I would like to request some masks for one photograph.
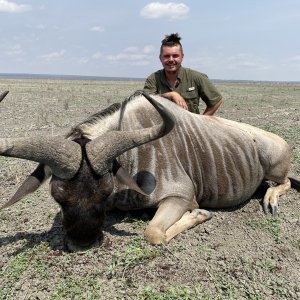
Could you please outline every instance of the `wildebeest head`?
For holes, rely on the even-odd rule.
[[[50,184],[51,195],[61,207],[63,219],[63,225],[65,232],[65,244],[67,249],[71,251],[81,250],[100,243],[102,239],[102,226],[104,218],[106,200],[113,190],[113,181],[110,169],[106,174],[98,175],[91,167],[87,158],[84,154],[80,168],[75,176],[71,179],[63,179],[54,175],[52,177]],[[85,145],[82,145],[83,155],[85,151]]]
[[[102,236],[102,224],[104,216],[106,200],[113,191],[112,171],[114,162],[117,157],[128,150],[166,135],[174,127],[174,118],[170,112],[149,96],[144,94],[162,117],[163,123],[151,127],[133,131],[109,131],[92,140],[84,139],[72,140],[61,137],[48,137],[9,139],[0,139],[0,154],[6,156],[17,157],[39,162],[39,167],[29,176],[11,199],[1,209],[10,206],[38,188],[45,177],[45,166],[51,170],[52,177],[51,182],[51,194],[60,205],[62,209],[64,227],[66,234],[66,247],[72,251],[89,247],[100,240]],[[124,175],[124,169],[121,173],[125,182],[134,184],[133,180]]]

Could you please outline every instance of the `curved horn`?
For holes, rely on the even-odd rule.
[[[144,95],[149,102],[153,105],[161,116],[163,120],[161,124],[139,130],[131,131],[112,131],[105,133],[87,144],[86,147],[87,155],[92,167],[97,174],[100,175],[107,171],[113,159],[125,152],[131,149],[159,138],[162,137],[171,131],[175,123],[173,114],[167,110],[163,106],[148,95],[143,92],[138,92],[143,95]]]
[[[81,163],[82,155],[80,145],[74,142],[61,137],[53,137],[49,138],[37,137],[33,138],[29,137],[30,138],[8,138],[0,139],[0,155],[25,159],[38,162],[49,166],[53,174],[63,179],[71,179],[78,171]]]
[[[4,99],[9,92],[10,91],[6,91],[1,94],[0,95],[0,102]]]

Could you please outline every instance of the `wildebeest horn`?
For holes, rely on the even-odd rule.
[[[0,139],[0,155],[21,158],[41,163],[50,167],[53,174],[63,179],[71,179],[77,172],[79,170],[82,157],[81,149],[80,145],[75,142],[66,139],[62,137],[50,137],[52,138],[37,137],[33,138],[30,137],[26,138],[6,138]]]
[[[163,119],[162,123],[149,128],[132,131],[109,131],[88,143],[86,146],[87,155],[92,167],[97,174],[100,175],[107,170],[114,158],[131,149],[159,138],[170,132],[174,126],[175,122],[174,116],[159,103],[151,97],[143,92],[138,92],[143,95],[147,98],[147,99],[156,109]]]
[[[0,102],[4,99],[9,92],[10,91],[6,91],[1,94],[0,95]]]

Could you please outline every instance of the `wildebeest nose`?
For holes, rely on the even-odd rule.
[[[102,235],[93,241],[88,243],[74,243],[71,239],[65,238],[65,250],[69,252],[83,252],[92,248],[96,248],[100,246],[101,245],[103,240],[103,236]]]

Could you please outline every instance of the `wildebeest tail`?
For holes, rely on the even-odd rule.
[[[293,188],[300,192],[300,181],[294,178],[289,177],[289,180],[290,178],[292,188]]]

